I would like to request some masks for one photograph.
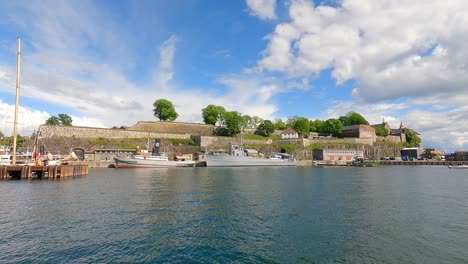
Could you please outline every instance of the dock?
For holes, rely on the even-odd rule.
[[[84,176],[88,175],[88,163],[78,163],[76,164],[61,165],[39,166],[17,165],[8,165],[0,166],[0,180],[17,179],[52,179],[65,178],[79,176]]]
[[[465,164],[463,165],[468,165],[468,161],[444,161],[424,160],[405,161],[393,160],[382,160],[378,161],[381,165],[437,165],[441,166],[458,165]]]

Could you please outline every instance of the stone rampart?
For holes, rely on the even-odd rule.
[[[98,138],[100,137],[109,139],[118,138],[160,138],[183,139],[189,139],[191,134],[184,134],[160,133],[140,131],[136,131],[117,129],[95,128],[89,127],[67,126],[59,126],[41,125],[39,128],[40,136],[44,138],[64,137],[87,138]]]
[[[202,124],[194,123],[172,122],[167,122],[143,121],[139,121],[138,123],[126,129],[127,130],[152,132],[156,133],[179,134],[187,134],[205,136],[209,136],[213,135],[213,133],[215,126],[211,125]]]
[[[386,137],[378,136],[377,140],[385,142],[402,143],[402,140],[400,136],[398,135],[389,135]],[[404,142],[407,140],[403,141]]]
[[[333,144],[340,143],[351,143],[367,145],[371,146],[374,144],[375,140],[371,138],[316,138],[314,139],[303,139],[304,143],[303,146],[306,147],[312,144],[316,143],[325,144],[329,143]]]

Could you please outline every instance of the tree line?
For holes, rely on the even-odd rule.
[[[310,132],[315,132],[321,135],[331,135],[335,137],[342,137],[343,127],[354,125],[369,125],[369,123],[363,116],[356,112],[352,111],[338,118],[332,118],[325,120],[310,120],[304,117],[296,116],[288,118],[285,123],[282,119],[276,119],[274,122],[270,120],[264,120],[257,116],[243,115],[236,111],[230,111],[221,106],[210,104],[201,110],[204,123],[216,126],[215,134],[222,136],[234,136],[240,133],[243,128],[257,129],[255,133],[264,136],[268,136],[276,130],[284,130],[288,128],[292,128],[302,136],[308,136]],[[153,115],[161,121],[175,121],[179,116],[172,102],[165,99],[158,99],[153,104]],[[72,118],[66,114],[60,114],[57,116],[52,116],[46,120],[46,124],[53,125],[72,126]],[[417,133],[408,128],[404,128],[408,146],[418,145],[421,141]],[[390,132],[382,126],[374,127],[376,135],[386,137]]]
[[[304,117],[297,116],[289,118],[286,122],[278,118],[274,123],[270,120],[265,120],[256,116],[242,115],[236,111],[227,111],[224,107],[211,104],[201,110],[204,123],[218,126],[215,132],[217,135],[232,136],[240,133],[241,128],[251,128],[256,129],[256,133],[264,136],[268,136],[276,130],[283,130],[287,128],[292,128],[302,136],[307,136],[310,132],[314,132],[324,135],[331,135],[335,137],[342,137],[343,127],[354,125],[369,125],[369,122],[359,113],[352,111],[338,118],[332,118],[325,120],[310,120]],[[172,103],[165,99],[159,99],[154,102],[154,114],[161,121],[174,121],[178,116]],[[402,131],[406,134],[408,145],[414,145],[418,144],[422,141],[413,130],[406,128]],[[389,131],[382,126],[376,126],[375,131],[377,136],[388,137]]]

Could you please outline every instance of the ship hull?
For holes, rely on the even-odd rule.
[[[118,168],[154,168],[177,167],[194,167],[196,162],[192,161],[180,161],[158,160],[148,160],[129,158],[114,158],[115,162],[115,167]]]
[[[296,166],[298,162],[294,161],[285,159],[266,159],[241,156],[216,155],[215,155],[207,155],[205,156],[207,167],[238,167],[261,166]]]

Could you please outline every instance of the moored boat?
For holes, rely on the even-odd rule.
[[[156,140],[153,150],[151,154],[146,150],[139,150],[138,148],[134,155],[130,157],[114,157],[115,165],[116,168],[151,168],[174,167],[195,167],[195,161],[191,160],[170,160],[165,153],[159,153],[159,148],[160,144],[159,140]]]
[[[282,153],[278,153],[274,154],[268,158],[264,158],[260,155],[257,156],[249,155],[250,152],[245,150],[240,146],[236,144],[230,144],[228,152],[213,151],[208,153],[205,157],[207,167],[235,167],[258,166],[296,166],[298,162],[288,154]]]
[[[468,165],[462,164],[460,165],[449,165],[448,168],[451,169],[468,169]]]

